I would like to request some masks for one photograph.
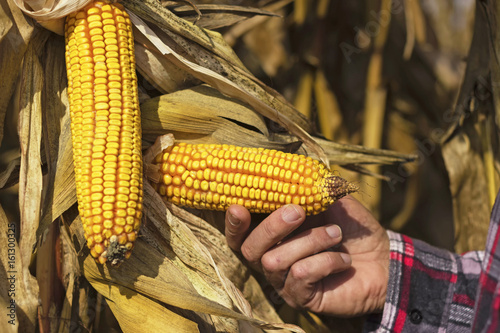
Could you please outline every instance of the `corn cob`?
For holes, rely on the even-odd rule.
[[[65,27],[66,49],[66,61],[68,81],[76,188],[79,211],[90,253],[101,264],[109,260],[113,266],[130,256],[140,226],[142,215],[142,163],[140,111],[138,105],[137,79],[135,71],[134,41],[129,17],[121,5],[96,1],[67,17]]]
[[[226,145],[195,145],[183,143],[177,143],[166,149],[156,157],[154,163],[160,166],[161,174],[161,182],[152,185],[165,199],[179,205],[200,209],[225,210],[232,204],[239,204],[256,213],[269,213],[289,203],[301,205],[308,214],[316,214],[326,210],[328,206],[349,193],[357,191],[358,187],[335,175],[320,162],[309,157],[260,148],[249,148]]]

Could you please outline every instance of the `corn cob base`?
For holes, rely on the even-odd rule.
[[[249,148],[224,145],[194,145],[183,143],[177,143],[165,150],[155,158],[155,164],[159,165],[162,175],[160,183],[153,185],[160,195],[175,204],[199,209],[226,210],[233,204],[239,204],[256,213],[269,213],[289,203],[301,205],[308,214],[316,214],[325,210],[332,203],[350,193],[357,191],[358,187],[335,175],[320,162],[309,157],[260,148]]]
[[[140,111],[138,106],[137,83],[135,68],[134,43],[131,24],[128,15],[121,5],[96,1],[67,17],[65,29],[66,45],[66,58],[76,187],[79,211],[90,253],[100,264],[110,261],[113,266],[130,256],[141,223],[142,213],[142,163]]]

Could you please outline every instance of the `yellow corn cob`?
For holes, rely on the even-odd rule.
[[[110,260],[112,265],[118,264],[130,255],[140,226],[142,214],[142,164],[140,111],[138,105],[137,78],[135,72],[134,44],[130,19],[121,5],[96,1],[67,17],[65,29],[66,45],[66,59],[76,186],[79,211],[82,221],[87,242],[91,254],[100,264]]]
[[[290,203],[301,205],[308,214],[316,214],[325,210],[329,205],[349,193],[357,191],[358,187],[335,175],[320,162],[309,157],[260,148],[249,148],[224,145],[194,145],[183,143],[176,143],[157,156],[154,163],[160,166],[162,178],[159,184],[153,184],[156,190],[168,200],[176,204],[201,209],[225,210],[232,204],[239,204],[256,213],[268,213]]]

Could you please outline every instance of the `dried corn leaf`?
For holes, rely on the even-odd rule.
[[[141,86],[148,88],[151,84],[158,90],[163,93],[169,93],[199,85],[201,82],[185,71],[182,70],[170,62],[164,57],[150,51],[140,43],[136,43],[135,48],[135,54],[137,65],[137,69],[148,81],[140,82]]]
[[[216,55],[231,62],[234,65],[244,70],[244,66],[231,48],[224,42],[219,33],[198,27],[190,22],[180,18],[167,9],[161,6],[159,2],[154,0],[123,0],[124,6],[136,14],[159,27],[172,32],[187,39],[212,52]]]
[[[368,164],[393,164],[404,163],[414,161],[419,157],[414,154],[405,154],[389,150],[368,148],[363,146],[347,144],[342,144],[319,138],[315,138],[324,149],[331,164],[344,166],[345,165]],[[274,138],[281,142],[290,142],[294,138],[284,135],[275,135]],[[301,147],[299,151],[305,155],[315,157],[314,152],[308,150],[307,147]]]
[[[83,7],[93,0],[62,0],[58,1],[50,0],[14,0],[18,7],[27,15],[41,21],[48,21],[64,17],[73,12]]]
[[[208,29],[215,29],[229,26],[246,19],[257,15],[268,16],[278,16],[277,14],[263,9],[233,5],[213,4],[197,4],[196,7],[201,13],[201,17],[193,7],[184,5],[171,7],[168,8],[176,15],[195,24],[200,27]]]
[[[205,86],[201,86],[158,97],[147,101],[141,105],[143,133],[145,138],[152,142],[157,136],[172,132],[178,141],[188,141],[192,143],[223,143],[244,146],[255,146],[276,149],[287,150],[287,145],[297,140],[293,136],[273,134],[273,140],[268,139],[267,129],[263,120],[250,109],[236,101],[223,96],[215,89]],[[338,165],[379,163],[387,164],[403,163],[417,159],[415,155],[402,154],[392,151],[376,149],[371,149],[360,146],[341,144],[322,139],[315,138],[327,153],[330,163]],[[297,152],[311,156],[315,156],[314,152],[302,147]],[[252,128],[259,131],[252,130],[247,128]]]
[[[258,319],[268,322],[279,323],[282,321],[269,301],[264,294],[260,286],[256,280],[251,274],[248,267],[243,264],[227,244],[225,237],[219,230],[209,223],[181,208],[166,202],[167,207],[171,211],[173,215],[181,219],[187,225],[200,241],[207,248],[223,275],[229,278],[236,288],[242,291],[245,298],[251,306],[253,315]],[[212,216],[210,220],[219,222],[224,220],[219,212],[204,212],[203,217]]]
[[[21,229],[20,242],[21,256],[24,262],[29,263],[31,258],[33,246],[36,240],[35,235],[39,224],[42,192],[42,172],[40,151],[42,131],[42,107],[43,71],[38,57],[49,32],[43,31],[36,35],[32,40],[25,55],[21,80],[19,126],[19,134],[21,153],[19,188],[19,200]]]
[[[78,307],[78,297],[75,292],[78,288],[78,281],[80,277],[80,270],[77,255],[72,245],[72,242],[68,231],[65,227],[60,228],[61,234],[60,240],[62,260],[62,281],[66,291],[60,315],[60,322],[58,330],[58,333],[67,332],[75,328],[75,323],[72,321],[73,313],[77,311]]]
[[[203,66],[190,61],[174,51],[171,47],[164,42],[166,37],[162,39],[139,18],[134,13],[130,13],[131,20],[140,32],[147,37],[158,51],[172,62],[201,80],[209,84],[228,96],[235,97],[249,104],[260,113],[270,119],[279,123],[300,139],[323,160],[326,160],[323,150],[303,128],[310,129],[310,125],[297,110],[296,110],[278,94],[269,88],[258,85],[255,78],[239,67],[234,67],[234,61],[229,63],[227,59],[216,59],[210,54],[203,54],[207,52],[205,48],[198,48],[194,45],[186,45],[188,52],[192,52],[202,60]],[[130,0],[125,3],[150,19],[153,17],[157,19],[154,23],[161,25],[156,14],[152,14],[152,9],[148,8],[145,3]],[[216,61],[216,67],[226,75],[224,76],[206,67],[212,63],[208,60]],[[169,37],[174,38],[180,43],[182,37],[176,36],[169,32]],[[168,11],[160,6],[164,12],[159,11],[167,17],[171,16]],[[211,41],[217,45],[220,38]],[[179,30],[181,26],[176,26],[175,31]],[[182,22],[183,26],[189,23]],[[210,37],[215,37],[214,32]]]
[[[4,121],[7,108],[9,102],[16,86],[15,83],[19,75],[24,54],[26,51],[27,46],[33,32],[33,27],[30,19],[26,18],[11,0],[0,0],[0,74],[2,79],[0,81],[0,143],[2,142],[4,130]]]
[[[120,324],[120,328],[125,332],[140,332],[146,330],[153,332],[198,332],[197,324],[167,309],[158,302],[140,294],[135,291],[123,286],[111,283],[107,284],[95,283],[93,285],[99,293],[105,296],[107,302]]]
[[[38,300],[38,287],[35,278],[31,275],[28,267],[30,261],[24,261],[21,255],[21,250],[16,239],[21,233],[19,224],[8,220],[2,207],[0,205],[0,232],[6,239],[0,249],[0,253],[2,260],[0,260],[0,277],[4,283],[0,284],[0,302],[2,317],[4,321],[2,325],[2,332],[34,332],[36,328]]]
[[[65,64],[63,41],[51,39],[47,44],[45,51],[47,55],[44,66],[45,70],[45,79],[43,104],[45,111],[43,115],[45,127],[43,132],[48,170],[48,174],[41,222],[37,232],[37,237],[42,234],[46,227],[76,202],[76,193],[74,175],[70,121]]]
[[[12,248],[8,246],[12,243],[18,245],[13,238],[17,234],[16,229],[16,224],[8,220],[2,207],[0,205],[0,234],[6,239],[4,245],[0,249],[0,254],[2,259],[0,262],[0,279],[5,282],[0,284],[0,304],[3,323],[2,323],[5,333],[18,332],[19,328],[19,321],[16,317],[19,313],[19,309],[16,310],[16,300],[20,300],[21,293],[16,294],[14,289],[19,288],[19,284],[16,285],[16,281],[19,277],[17,273],[19,267],[17,267],[16,254],[19,255],[18,248]],[[31,313],[33,320],[35,314]],[[11,278],[12,275],[14,279]]]
[[[184,273],[189,276],[198,292],[204,296],[230,307],[232,305],[231,298],[243,314],[251,317],[251,312],[248,305],[245,301],[240,301],[236,291],[230,286],[220,274],[216,265],[207,249],[183,222],[171,214],[163,202],[161,198],[153,189],[150,184],[145,184],[144,191],[149,200],[143,204],[149,211],[148,216],[158,230],[158,235],[168,238],[169,244],[177,256],[187,265],[195,269],[197,274],[201,274],[204,279],[210,283],[205,287],[203,282],[194,283],[195,276],[183,270]],[[198,289],[204,285],[204,290]]]
[[[110,283],[120,287],[124,287],[155,300],[184,309],[199,312],[245,320],[250,319],[218,303],[201,296],[186,277],[169,259],[139,239],[136,243],[133,255],[118,268],[108,269],[108,267],[97,264],[94,259],[89,256],[85,260],[83,269],[86,277],[96,290],[103,290],[105,295]],[[261,322],[252,320],[257,324]]]
[[[154,141],[157,136],[172,132],[177,139],[182,139],[187,136],[193,138],[207,136],[212,136],[212,142],[230,138],[234,140],[234,144],[249,143],[253,142],[253,145],[266,145],[268,131],[264,120],[250,108],[224,96],[214,89],[206,86],[200,86],[151,99],[141,105],[143,133],[146,140]],[[248,127],[259,131],[247,129]],[[246,125],[244,127],[237,124]]]

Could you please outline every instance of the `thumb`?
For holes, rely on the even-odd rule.
[[[250,213],[247,209],[242,206],[238,205],[231,205],[226,213],[225,220],[225,234],[227,242],[230,248],[236,251],[240,251],[241,246],[247,234],[248,229],[250,225],[251,219]]]

